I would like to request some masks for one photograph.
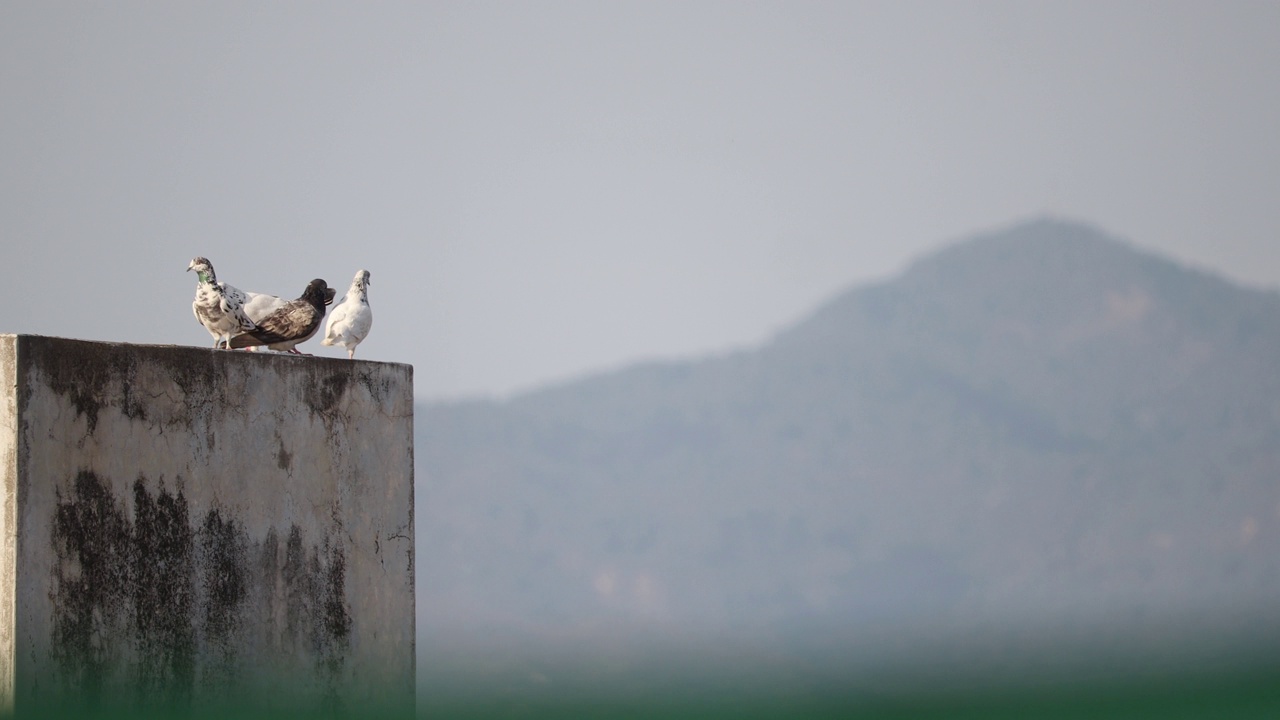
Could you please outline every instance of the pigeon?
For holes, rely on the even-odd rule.
[[[255,324],[260,322],[266,317],[290,302],[283,298],[269,294],[246,291],[247,301],[244,306],[245,313]],[[335,289],[329,288],[326,292],[325,304],[329,305],[334,301]],[[262,349],[261,346],[245,348],[251,351],[257,349]]]
[[[232,338],[229,344],[230,348],[244,348],[263,344],[272,350],[296,352],[295,346],[309,339],[316,333],[325,315],[327,300],[331,300],[333,292],[323,279],[314,279],[308,285],[300,298],[288,302],[262,319],[255,328]]]
[[[254,323],[258,323],[264,318],[287,304],[289,300],[276,296],[264,293],[258,293],[250,291],[245,291],[246,301],[244,305],[245,312]],[[337,293],[333,288],[328,288],[326,292],[325,305],[331,305]]]
[[[373,318],[367,295],[367,289],[370,282],[370,273],[366,270],[358,270],[344,299],[330,314],[326,326],[326,337],[321,341],[324,346],[343,345],[348,349],[349,359],[353,359],[356,346],[366,337],[371,327]]]
[[[199,280],[192,306],[195,317],[208,331],[214,339],[214,348],[226,347],[231,336],[255,329],[255,323],[245,314],[244,307],[247,299],[245,293],[232,286],[218,282],[211,262],[207,258],[196,256],[189,265],[187,271],[196,270]]]

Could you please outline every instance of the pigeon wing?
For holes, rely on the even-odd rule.
[[[316,329],[321,320],[321,314],[309,303],[302,300],[289,301],[284,307],[262,319],[256,328],[232,339],[230,347],[237,348],[260,344],[265,345],[291,341],[306,337]]]
[[[222,290],[223,296],[233,301],[242,307],[246,305],[248,301],[248,294],[241,290],[224,282],[219,282],[218,285]]]
[[[353,318],[351,319],[348,334],[357,342],[362,341],[368,334],[371,328],[373,318],[371,307],[365,302],[361,302],[357,308]]]
[[[261,293],[247,292],[247,301],[244,305],[245,314],[256,323],[261,321],[273,313],[286,305],[289,301],[277,296]]]
[[[347,318],[350,313],[350,304],[346,298],[336,306],[329,314],[326,326],[326,336],[322,341],[322,345],[331,346],[339,342],[348,324]]]
[[[247,332],[255,328],[255,324],[245,312],[244,307],[246,300],[245,294],[232,286],[228,286],[222,283],[221,309],[228,316],[234,319],[242,332]]]

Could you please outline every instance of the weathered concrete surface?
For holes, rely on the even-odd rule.
[[[0,406],[0,716],[13,713],[15,642],[16,561],[17,451],[17,414],[15,336],[0,335]]]
[[[163,346],[116,345],[32,336],[0,336],[0,482],[0,691],[19,714],[74,703],[183,712],[247,698],[289,710],[351,711],[355,714],[412,709],[414,674],[412,368],[406,365]]]

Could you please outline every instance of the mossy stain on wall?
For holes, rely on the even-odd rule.
[[[238,648],[246,647],[244,634],[257,632],[264,635],[248,647],[275,645],[273,626],[262,618],[272,615],[277,588],[283,588],[288,646],[284,651],[295,660],[310,658],[311,667],[325,677],[342,666],[352,622],[345,587],[345,549],[328,538],[308,545],[299,526],[291,525],[281,564],[276,530],[270,527],[262,541],[251,541],[241,522],[224,508],[210,508],[195,521],[180,486],[172,493],[161,482],[153,494],[142,476],[132,484],[132,513],[99,475],[85,469],[58,491],[51,534],[57,560],[52,577],[54,615],[51,643],[63,691],[78,694],[81,700],[95,705],[104,695],[132,696],[134,702],[167,707],[183,707],[199,684],[226,679],[236,671]],[[262,605],[251,608],[250,597],[262,598]]]

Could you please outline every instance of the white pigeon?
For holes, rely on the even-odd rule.
[[[192,307],[196,318],[214,338],[214,348],[226,347],[232,336],[255,329],[255,323],[244,313],[244,306],[247,300],[245,292],[218,280],[211,262],[207,258],[196,256],[189,265],[187,271],[196,270],[199,279]]]
[[[366,337],[372,325],[373,317],[367,295],[370,278],[370,272],[362,269],[357,272],[342,302],[333,308],[329,315],[326,327],[326,335],[321,344],[327,346],[342,345],[348,349],[349,359],[353,359],[356,346]]]

